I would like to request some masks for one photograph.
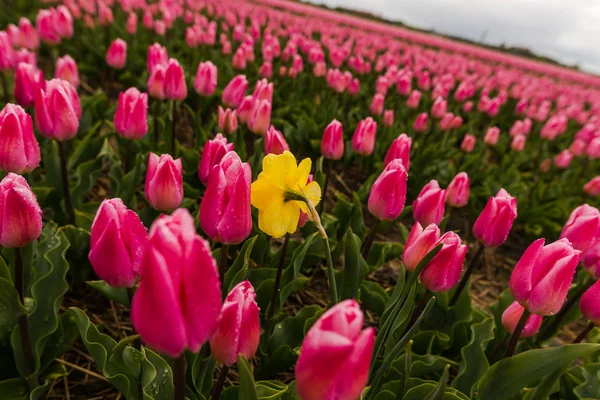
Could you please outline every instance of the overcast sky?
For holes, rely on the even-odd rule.
[[[315,3],[365,10],[392,20],[399,20],[409,25],[479,41],[485,32],[485,43],[495,45],[502,44],[527,47],[539,54],[545,55],[569,64],[578,63],[583,70],[600,74],[600,0],[594,0],[309,0]]]

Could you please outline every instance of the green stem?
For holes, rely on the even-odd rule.
[[[219,273],[221,284],[221,285],[223,292],[223,296],[224,298],[227,294],[226,288],[224,288],[224,279],[228,264],[228,255],[230,247],[231,246],[227,244],[223,244],[221,248],[220,254]]]
[[[32,349],[28,316],[27,312],[25,312],[19,316],[18,321],[21,345],[27,373],[29,385],[31,390],[38,386],[37,380],[34,375],[35,367],[35,362]],[[22,252],[21,247],[14,248],[15,274],[15,286],[21,304],[25,307],[24,282],[24,270]]]
[[[153,149],[154,151],[158,151],[159,134],[158,123],[159,125],[158,116],[160,104],[160,100],[156,99],[154,101],[153,120],[154,120],[153,129],[154,129],[153,136]]]
[[[186,364],[185,351],[175,360],[173,381],[174,383],[174,400],[185,400],[186,384]]]
[[[177,103],[173,100],[172,107],[172,131],[170,149],[170,153],[174,159],[176,156],[176,136],[177,114]]]
[[[10,95],[6,78],[4,71],[0,71],[0,83],[3,89],[4,101],[6,104],[9,103],[10,99]]]
[[[574,339],[572,343],[575,344],[579,343],[585,339],[589,333],[593,330],[596,325],[592,322],[589,322],[585,329],[582,330],[578,336]]]
[[[65,143],[61,141],[58,142],[60,160],[64,199],[65,201],[65,206],[69,220],[70,225],[75,225],[75,214],[72,202],[71,195],[69,187],[69,180],[67,163],[67,159],[65,147]]]
[[[283,268],[289,242],[290,236],[288,232],[285,237],[280,258],[277,272],[274,286],[273,291],[271,302],[269,306],[267,317],[267,322],[273,317],[277,303],[278,297],[280,290],[280,286]]]
[[[511,337],[510,341],[504,354],[502,358],[504,359],[510,357],[514,354],[516,347],[528,320],[531,314],[528,309],[524,309],[523,313]]]
[[[374,241],[377,229],[378,226],[380,221],[376,220],[369,231],[365,239],[365,241],[361,252],[364,259],[365,258],[366,259],[369,253],[371,247]]]
[[[211,396],[211,400],[218,400],[220,396],[222,390],[228,373],[229,367],[225,365],[223,365],[218,379],[213,389]]]
[[[471,275],[479,261],[483,253],[484,247],[483,243],[479,242],[478,247],[475,254],[463,276],[449,304],[449,308],[455,305],[468,282]]]
[[[332,303],[337,305],[338,299],[337,288],[335,280],[335,276],[332,258],[331,254],[331,250],[327,236],[322,237],[325,246],[327,259],[328,275],[329,285]]]
[[[327,159],[327,168],[325,174],[325,179],[323,187],[321,204],[320,202],[319,207],[319,211],[318,209],[319,214],[322,214],[324,209],[326,195],[329,181],[331,173],[332,173],[333,160],[329,159],[328,161]]]

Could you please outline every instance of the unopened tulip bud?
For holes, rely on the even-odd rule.
[[[166,97],[164,89],[166,72],[166,68],[162,65],[155,65],[150,73],[147,84],[148,92],[151,97],[161,100],[165,99]]]
[[[573,210],[561,232],[560,238],[567,238],[572,244],[575,249],[585,252],[600,236],[600,212],[598,209],[587,204],[583,204]]]
[[[439,252],[423,269],[419,277],[421,282],[425,288],[435,293],[448,291],[456,285],[460,279],[466,254],[468,247],[462,244],[461,238],[455,232],[446,232],[440,239],[434,246],[434,247],[441,243],[443,246]]]
[[[499,139],[500,131],[499,127],[493,126],[488,129],[485,135],[484,139],[484,143],[489,145],[492,146],[496,145]]]
[[[584,152],[586,146],[586,142],[583,142],[585,141],[579,139],[575,139],[569,148],[569,151],[575,156],[581,156]]]
[[[148,100],[148,95],[139,91],[135,88],[131,88],[126,91],[119,94],[118,104],[114,119],[114,124],[117,134],[129,140],[143,138],[146,134],[148,130],[147,118]]]
[[[218,122],[219,130],[223,133],[227,135],[234,133],[238,127],[238,119],[236,111],[228,108],[225,111],[220,105],[218,108]]]
[[[183,101],[187,96],[187,86],[183,69],[175,59],[170,59],[165,73],[164,88],[164,93],[167,99],[174,101]]]
[[[248,86],[248,82],[245,75],[238,75],[232,79],[223,90],[222,99],[223,103],[228,107],[233,108],[237,108],[241,103],[244,98],[244,94]]]
[[[46,83],[45,89],[39,88],[35,101],[35,118],[36,126],[41,134],[49,139],[54,139],[58,141],[64,141],[69,140],[75,136],[79,128],[79,120],[81,116],[81,109],[79,97],[75,89],[69,82],[59,79],[52,79]]]
[[[476,138],[472,135],[467,133],[464,137],[462,142],[461,143],[461,148],[464,152],[469,153],[471,153],[474,149],[476,142]]]
[[[592,322],[596,325],[600,325],[600,281],[597,281],[583,294],[580,300],[579,306],[582,314],[586,318]]]
[[[269,83],[266,78],[261,80],[257,81],[252,96],[254,100],[267,100],[272,103],[274,87],[273,82]]]
[[[166,66],[168,62],[168,56],[167,49],[159,44],[155,42],[153,45],[149,46],[148,50],[147,59],[147,67],[149,72],[152,72],[157,65]]]
[[[201,62],[198,66],[197,72],[194,84],[195,91],[202,96],[209,96],[213,94],[216,88],[217,84],[217,68],[212,62],[208,61],[206,62]]]
[[[600,175],[593,178],[585,184],[583,188],[584,192],[590,196],[596,196],[600,195]]]
[[[463,104],[463,111],[468,114],[469,113],[471,112],[474,106],[474,105],[473,101],[468,101]]]
[[[377,122],[372,119],[370,116],[365,119],[360,121],[356,129],[352,138],[352,146],[355,152],[360,155],[367,156],[372,154],[375,146],[375,142],[377,129]]]
[[[434,102],[431,110],[431,114],[433,118],[439,119],[443,117],[446,113],[447,109],[447,101],[442,98],[443,97],[438,97]]]
[[[120,39],[115,39],[111,44],[107,51],[106,56],[106,61],[109,66],[115,69],[122,69],[125,67],[127,55],[127,44],[124,40]]]
[[[267,100],[257,100],[254,105],[253,113],[250,119],[247,124],[249,129],[254,133],[258,135],[264,135],[270,123],[271,117],[271,103]]]
[[[501,320],[504,327],[512,336],[522,315],[525,309],[516,300],[503,312]],[[528,319],[526,324],[522,332],[521,337],[531,337],[537,334],[541,326],[543,318],[542,316],[535,314],[531,314]]]
[[[406,199],[407,181],[407,173],[401,161],[397,159],[390,162],[379,176],[373,185],[370,192],[368,202],[368,209],[377,219],[392,221],[398,218],[404,207]]]
[[[7,172],[22,173],[28,173],[34,170],[40,164],[40,149],[33,131],[33,125],[31,117],[19,106],[8,103],[0,113],[0,169]]]
[[[406,171],[408,172],[410,167],[410,154],[412,143],[412,139],[403,133],[392,142],[388,150],[384,159],[384,167],[388,165],[392,161],[396,159],[400,159]]]
[[[522,134],[519,134],[514,136],[512,141],[511,144],[511,149],[514,151],[519,152],[523,151],[524,148],[526,143],[526,136]]]
[[[0,183],[0,214],[0,245],[6,248],[10,248],[23,247],[33,242],[40,236],[42,228],[42,211],[36,199],[35,195],[31,190],[26,180],[21,176],[10,172]]]
[[[586,271],[595,278],[600,278],[600,238],[596,238],[596,239],[588,249],[584,253],[582,257],[582,264]]]
[[[392,110],[385,110],[383,116],[383,125],[388,127],[393,125],[394,123],[394,111]]]
[[[206,185],[208,182],[209,176],[214,166],[218,165],[226,154],[234,149],[234,143],[228,143],[227,139],[223,135],[218,133],[213,140],[208,140],[204,145],[198,171],[199,179]]]
[[[244,97],[242,101],[236,111],[239,121],[242,123],[248,124],[253,114],[255,106],[255,101],[253,96],[249,95]]]
[[[272,124],[269,129],[266,131],[264,139],[264,150],[265,154],[273,154],[277,155],[282,154],[285,150],[289,151],[290,149],[283,135],[280,131],[276,130]]]
[[[423,228],[420,223],[416,222],[411,230],[404,248],[402,257],[402,261],[405,267],[409,271],[413,271],[427,254],[435,247],[441,235],[440,230],[437,225],[431,224],[424,229]]]
[[[145,187],[145,197],[149,204],[155,209],[159,211],[168,212],[177,208],[183,200],[183,175],[181,159],[174,160],[169,154],[164,154],[160,156],[150,152],[149,156]]]
[[[342,123],[334,119],[325,129],[321,143],[321,153],[326,159],[337,160],[341,159],[344,154],[344,144]]]
[[[37,49],[39,46],[39,39],[38,32],[32,24],[30,20],[22,16],[19,20],[19,28],[21,32],[23,42],[23,46],[28,49],[33,50]]]
[[[411,109],[417,109],[419,105],[421,98],[421,92],[417,90],[413,90],[410,94],[407,100],[407,107]]]
[[[70,83],[76,88],[78,88],[80,83],[79,76],[78,68],[76,62],[68,54],[63,57],[58,58],[56,62],[55,77],[56,78],[68,81]]]
[[[599,159],[600,157],[600,136],[592,139],[588,144],[585,151],[586,156],[592,159]]]
[[[36,19],[36,29],[39,35],[39,38],[44,42],[48,44],[54,45],[60,43],[61,38],[56,30],[55,25],[55,15],[51,10],[43,9],[38,12]]]
[[[562,169],[566,169],[570,164],[572,160],[573,156],[568,149],[561,151],[554,159],[554,163],[558,168]]]
[[[418,115],[413,125],[413,129],[417,132],[423,132],[427,130],[429,117],[427,113],[423,112]]]
[[[504,189],[500,189],[496,196],[491,197],[474,224],[473,229],[474,236],[488,247],[495,247],[501,245],[507,238],[513,223],[517,215],[517,202],[516,198],[510,196]]]
[[[38,91],[45,88],[45,83],[43,72],[32,65],[20,62],[17,67],[15,74],[14,95],[16,102],[23,107],[29,107],[33,105]]]
[[[432,223],[438,225],[441,221],[444,215],[445,209],[445,205],[446,191],[441,189],[437,181],[432,179],[428,184],[424,186],[418,196],[414,201],[412,210],[414,219],[424,226],[428,226]]]
[[[376,115],[380,115],[383,113],[385,97],[381,94],[380,93],[376,93],[373,98],[371,104],[370,108],[371,114]]]
[[[456,175],[450,183],[446,190],[446,203],[451,206],[457,208],[464,207],[468,202],[470,190],[470,180],[466,172],[461,172]]]

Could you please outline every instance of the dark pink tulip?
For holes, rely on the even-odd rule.
[[[162,100],[166,98],[164,87],[165,87],[166,70],[165,66],[159,64],[154,66],[149,75],[147,84],[148,92],[150,96],[157,99]]]
[[[46,81],[44,79],[43,72],[33,65],[20,62],[17,67],[15,75],[14,94],[15,99],[18,104],[24,107],[34,106],[35,98],[40,88],[44,90]]]
[[[573,156],[568,149],[566,149],[562,151],[554,158],[554,163],[558,168],[562,169],[566,169],[570,164],[572,160]]]
[[[593,178],[585,184],[583,188],[584,192],[590,196],[596,196],[600,195],[600,175]]]
[[[248,120],[247,125],[250,130],[254,133],[258,135],[264,135],[270,123],[272,107],[270,102],[267,100],[256,100],[252,114],[251,118]]]
[[[17,65],[18,67],[19,63],[24,63],[29,64],[35,67],[37,67],[37,58],[36,53],[33,52],[23,48],[14,53],[15,58],[14,59],[16,67]]]
[[[164,93],[167,99],[174,101],[183,101],[187,96],[187,86],[183,69],[175,59],[171,58],[169,61],[165,74],[164,87]]]
[[[485,207],[475,222],[473,228],[473,233],[475,237],[483,242],[485,246],[492,247],[500,246],[507,238],[515,218],[517,217],[517,202],[516,198],[510,196],[504,189],[500,189],[496,196],[490,198]]]
[[[372,115],[380,115],[383,113],[385,97],[381,94],[380,93],[376,93],[373,98],[371,103],[370,110]]]
[[[225,111],[220,105],[218,108],[218,126],[220,131],[227,135],[234,133],[238,127],[238,119],[236,111],[228,108]]]
[[[248,124],[253,114],[255,103],[253,96],[249,95],[244,97],[242,101],[239,105],[236,110],[237,115],[240,122]]]
[[[448,131],[452,129],[452,124],[454,120],[454,114],[449,112],[444,115],[441,119],[439,123],[440,129],[444,131]]]
[[[398,218],[404,207],[406,201],[407,179],[407,173],[403,165],[401,160],[397,159],[390,162],[385,168],[374,183],[371,189],[368,201],[368,209],[377,219],[392,221]]]
[[[392,142],[388,150],[384,159],[384,166],[386,166],[392,161],[396,159],[400,159],[406,171],[408,172],[410,168],[410,154],[412,143],[412,139],[403,133]]]
[[[582,296],[579,304],[581,312],[583,316],[595,324],[600,326],[600,281],[595,282]]]
[[[129,12],[126,24],[126,28],[127,32],[131,35],[135,35],[136,31],[137,33],[138,18],[137,14],[134,12]]]
[[[463,104],[463,111],[468,114],[469,113],[471,112],[474,106],[474,105],[473,101],[468,101]]]
[[[198,170],[199,179],[206,185],[208,182],[209,176],[214,166],[218,165],[226,154],[234,150],[234,143],[228,143],[227,139],[223,135],[218,133],[213,140],[208,140],[204,145]]]
[[[147,172],[145,184],[145,197],[149,204],[156,210],[166,212],[174,210],[180,205],[183,200],[183,187],[182,164],[181,159],[174,160],[169,154],[164,154],[160,156],[150,152],[149,156]]]
[[[32,24],[30,20],[22,16],[19,20],[19,28],[21,32],[23,43],[23,47],[32,50],[36,50],[39,46],[39,39],[38,32]]]
[[[358,78],[353,78],[349,84],[348,87],[348,92],[352,95],[357,95],[360,89],[360,82]]]
[[[45,9],[41,9],[38,13],[36,19],[36,29],[39,35],[39,37],[43,42],[54,45],[60,43],[61,38],[56,30],[55,25],[55,18],[54,14],[51,10]]]
[[[335,119],[330,122],[324,131],[321,143],[321,153],[326,159],[337,160],[341,159],[344,154],[344,144],[342,124]]]
[[[0,113],[0,169],[7,172],[22,173],[28,173],[34,170],[40,164],[40,149],[33,131],[33,125],[31,117],[19,106],[8,103]]]
[[[383,125],[386,126],[390,127],[391,126],[394,124],[394,111],[390,109],[391,110],[385,110],[383,114]]]
[[[360,121],[356,129],[352,138],[352,147],[356,153],[365,156],[371,155],[374,149],[377,130],[377,122],[370,117],[368,117]]]
[[[446,232],[434,246],[436,246],[441,243],[443,246],[439,253],[425,266],[420,275],[421,282],[425,288],[435,293],[440,292],[446,292],[453,288],[459,281],[468,247],[462,244],[461,238],[455,232]]]
[[[413,125],[413,129],[417,132],[424,132],[428,127],[428,121],[429,117],[427,113],[423,112],[418,115]]]
[[[503,312],[501,320],[504,327],[512,336],[520,319],[525,309],[516,300]],[[537,334],[541,326],[543,318],[542,316],[535,314],[531,314],[528,319],[526,324],[522,332],[521,337],[531,337]]]
[[[200,205],[199,219],[201,228],[213,241],[228,244],[238,244],[244,241],[250,233],[252,228],[252,223],[250,201],[250,187],[252,179],[249,163],[243,163],[235,151],[229,151],[211,170],[208,179],[207,188]]]
[[[26,180],[21,176],[10,172],[0,183],[0,220],[0,245],[6,248],[24,247],[34,241],[40,236],[42,228],[42,211],[36,199],[35,195],[31,190]]]
[[[421,97],[421,92],[417,90],[413,90],[410,94],[407,100],[407,107],[411,109],[417,109],[419,105]]]
[[[139,273],[145,247],[147,243],[147,233],[146,229],[135,212],[127,209],[121,199],[105,199],[98,209],[91,230],[89,260],[97,275],[113,287],[132,287],[135,283]]]
[[[163,47],[158,43],[154,43],[153,45],[149,46],[148,50],[147,59],[147,67],[149,72],[153,71],[157,65],[166,66],[168,62],[168,57],[167,48]]]
[[[582,140],[578,139],[575,139],[569,148],[569,151],[575,156],[580,156],[584,153],[586,146],[586,142]]]
[[[22,48],[23,38],[20,30],[16,25],[12,24],[8,24],[5,29],[5,31],[8,35],[8,36],[13,48]]]
[[[79,127],[79,120],[81,116],[81,108],[78,94],[75,89],[69,82],[59,79],[53,79],[45,83],[45,89],[39,88],[35,101],[35,118],[36,126],[42,135],[50,139],[54,139],[58,141],[64,141],[69,140],[75,136]]]
[[[431,224],[424,229],[420,223],[416,222],[411,230],[404,248],[402,257],[402,261],[406,269],[409,271],[414,271],[421,261],[436,245],[441,235],[440,230],[437,225]]]
[[[500,130],[498,127],[494,126],[488,129],[485,135],[484,139],[484,143],[489,145],[492,146],[496,145],[499,139],[500,134]]]
[[[466,172],[461,172],[456,175],[450,183],[446,190],[446,203],[451,206],[457,208],[464,207],[468,202],[470,190],[470,180]]]
[[[398,93],[405,96],[411,93],[412,83],[412,76],[406,73],[399,76],[396,83],[396,88]]]
[[[439,119],[443,117],[446,113],[447,109],[447,101],[442,98],[443,97],[438,97],[434,102],[432,107],[431,110],[431,114],[433,118]]]
[[[432,179],[428,184],[425,185],[413,203],[413,208],[412,210],[414,219],[424,226],[432,224],[438,225],[441,221],[444,215],[445,209],[445,205],[446,191],[441,189],[437,181]]]
[[[526,143],[526,136],[522,134],[519,134],[514,136],[512,141],[511,144],[511,149],[514,151],[519,152],[523,151]]]
[[[476,142],[476,138],[472,135],[467,133],[464,137],[462,142],[461,143],[461,148],[464,152],[469,153],[471,153],[474,149]]]
[[[56,63],[55,74],[55,78],[64,80],[72,84],[75,88],[79,87],[80,82],[78,68],[76,62],[68,55],[66,55],[57,59]]]
[[[217,84],[217,68],[210,60],[205,62],[201,62],[198,66],[197,73],[195,78],[194,85],[195,90],[199,95],[204,96],[209,96],[213,94],[216,88]]]
[[[119,38],[113,41],[109,47],[106,54],[106,61],[109,66],[115,69],[122,69],[125,67],[127,55],[127,42]]]
[[[600,277],[600,237],[593,241],[591,245],[584,253],[582,257],[582,265],[592,276],[596,278]]]
[[[561,232],[560,238],[567,238],[572,244],[575,249],[585,252],[600,236],[600,212],[598,209],[587,204],[583,204],[573,210]]]
[[[518,120],[514,122],[509,131],[509,135],[512,137],[523,134],[523,125],[524,127],[523,121]]]
[[[6,32],[0,30],[0,71],[4,71],[9,70],[14,68],[15,64],[15,53],[9,38]]]
[[[457,129],[461,127],[463,122],[463,120],[461,116],[454,116],[454,117],[450,125],[450,128],[453,129]]]
[[[266,78],[261,80],[257,81],[252,96],[254,100],[266,100],[272,103],[273,92],[274,88],[273,82],[269,83]]]
[[[238,75],[232,79],[223,90],[222,99],[223,103],[228,107],[233,108],[237,108],[241,103],[244,97],[244,94],[248,86],[248,82],[245,75]]]
[[[543,315],[554,315],[559,311],[565,301],[578,263],[581,257],[581,252],[573,248],[566,237],[544,247],[545,239],[539,239],[529,246],[513,270],[510,280],[510,288],[514,298],[524,307],[534,314]]]
[[[588,144],[585,152],[587,156],[588,157],[592,159],[599,159],[600,157],[600,136],[593,138]]]
[[[141,267],[141,281],[132,301],[131,317],[134,328],[149,347],[175,358],[187,348],[196,353],[213,334],[216,328],[221,305],[221,291],[216,263],[211,253],[209,244],[196,233],[194,220],[186,209],[178,209],[171,216],[163,215],[154,222],[150,230],[148,240]]]
[[[68,8],[63,5],[59,5],[56,9],[54,13],[54,28],[60,38],[68,38],[72,37],[74,33],[72,16]]]
[[[281,132],[275,129],[272,124],[269,129],[266,131],[264,139],[264,154],[273,154],[277,155],[282,154],[285,150],[289,151],[290,150],[289,146]]]
[[[271,62],[265,61],[261,66],[259,69],[259,76],[263,77],[264,78],[271,78],[273,74],[273,67]]]
[[[216,330],[210,340],[211,353],[216,360],[228,366],[232,366],[236,361],[239,353],[249,360],[253,357],[258,348],[260,337],[259,309],[255,300],[256,295],[250,282],[246,280],[236,285],[227,296],[222,306]]]
[[[323,314],[309,330],[304,339],[296,367],[296,383],[299,396],[301,400],[349,399],[358,399],[367,382],[370,364],[373,352],[375,331],[372,327],[362,330],[363,314],[358,303],[354,300],[345,300],[334,306]]]
[[[114,124],[116,132],[121,136],[127,139],[140,139],[144,137],[148,130],[147,117],[148,101],[148,97],[147,93],[142,93],[135,88],[131,88],[126,91],[119,94],[118,104],[114,118]]]

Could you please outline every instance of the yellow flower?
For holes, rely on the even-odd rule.
[[[251,186],[251,204],[258,209],[259,213],[258,217],[259,229],[274,238],[279,238],[288,233],[294,233],[297,229],[300,211],[308,213],[308,209],[305,202],[297,200],[289,200],[290,195],[300,195],[309,199],[315,207],[319,203],[321,195],[321,189],[317,182],[307,183],[311,168],[311,160],[307,157],[298,166],[294,155],[287,150],[282,154],[278,155],[270,154],[264,157],[262,165],[263,169],[255,182]]]

